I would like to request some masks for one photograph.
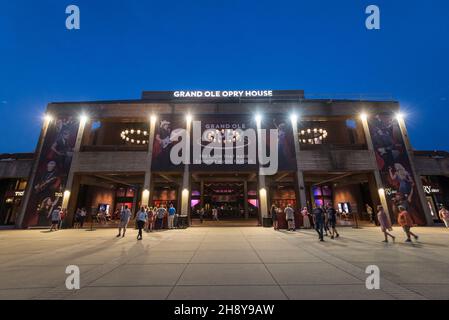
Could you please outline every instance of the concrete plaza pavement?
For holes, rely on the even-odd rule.
[[[176,299],[198,300],[207,299],[238,300],[261,299],[449,299],[449,230],[437,227],[414,229],[421,237],[419,243],[407,244],[401,229],[395,227],[396,243],[382,244],[383,236],[378,228],[369,227],[361,229],[341,228],[341,239],[318,243],[316,233],[312,230],[303,230],[291,232],[254,227],[194,228],[145,233],[143,241],[136,241],[136,230],[129,229],[126,237],[117,239],[115,229],[99,229],[95,231],[77,230],[63,230],[51,233],[41,230],[0,230],[0,299],[143,299],[147,300]],[[78,265],[81,271],[81,290],[70,291],[65,288],[65,270],[67,265]],[[365,270],[368,265],[377,265],[381,272],[381,290],[367,290],[365,286],[366,275]]]

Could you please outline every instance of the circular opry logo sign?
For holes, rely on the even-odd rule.
[[[245,90],[237,91],[232,91],[174,91],[174,98],[232,98],[253,97],[273,97],[273,90]]]

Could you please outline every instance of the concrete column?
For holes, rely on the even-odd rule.
[[[153,149],[154,141],[156,124],[156,120],[157,120],[155,116],[151,116],[150,120],[149,133],[149,138],[147,155],[146,164],[147,164],[145,173],[145,177],[142,194],[142,206],[147,206],[150,204],[150,200],[152,195],[150,191],[151,190],[152,180],[151,182],[152,174],[151,170],[152,164]]]
[[[260,224],[263,225],[263,219],[269,218],[268,203],[268,193],[265,176],[261,174],[262,167],[259,167],[258,183],[259,187],[258,193],[259,199],[259,214]],[[257,147],[260,160],[261,158],[261,146],[263,142],[262,135],[261,122],[261,118],[257,116],[256,120],[257,136]]]
[[[72,185],[73,185],[74,174],[75,174],[73,169],[74,165],[78,160],[78,157],[83,139],[85,126],[88,122],[88,118],[84,116],[81,117],[77,136],[75,146],[73,151],[73,155],[71,167],[69,171],[64,193],[62,204],[62,209],[67,210],[71,194]]]
[[[389,207],[387,201],[384,187],[379,170],[375,170],[373,173],[378,190],[379,199],[390,222],[392,224]],[[371,135],[369,128],[368,121],[368,115],[362,114],[360,117],[362,123],[365,136],[368,150],[372,151],[372,158],[374,162],[377,168],[377,162],[375,157],[374,148]],[[372,208],[375,210],[377,208]]]
[[[299,198],[297,202],[300,206],[296,209],[307,207],[307,202],[305,186],[304,177],[303,171],[301,170],[300,155],[300,145],[297,124],[297,117],[292,115],[291,121],[293,132],[295,149],[296,163],[297,168],[296,175],[296,179],[298,186],[298,190]]]
[[[67,227],[72,225],[73,217],[75,213],[76,207],[75,209],[76,204],[73,203],[78,195],[78,189],[74,190],[74,177],[75,173],[73,169],[75,164],[78,162],[78,158],[81,147],[83,140],[85,128],[89,119],[85,116],[81,116],[80,122],[77,136],[73,152],[73,156],[72,161],[64,191],[63,195],[62,208],[66,213],[63,223],[63,227]],[[69,207],[74,210],[69,212]],[[69,206],[70,203],[73,206]]]
[[[64,220],[64,227],[71,227],[73,226],[74,216],[75,213],[77,208],[77,201],[79,196],[80,186],[80,176],[75,175],[73,181],[70,197],[67,208],[67,215],[65,219]]]
[[[248,203],[248,183],[245,179],[244,184],[244,213],[246,218],[249,214]]]
[[[416,173],[414,162],[414,155],[413,150],[411,146],[405,122],[403,116],[398,116],[397,119],[400,129],[403,140],[405,144],[407,153],[410,161],[413,177],[416,187],[421,204],[424,211],[425,216],[427,224],[430,226],[434,225],[434,223],[429,206],[428,208],[426,197],[422,183],[421,177]]]
[[[149,200],[149,206],[154,206],[154,202],[153,202],[155,186],[154,185],[154,180],[152,179],[150,183],[149,196],[148,194]]]
[[[27,182],[27,186],[25,191],[18,216],[15,223],[15,228],[22,228],[23,221],[31,194],[33,191],[34,182],[38,167],[39,161],[42,151],[44,141],[47,134],[48,128],[53,120],[50,116],[46,116],[44,120],[39,139],[37,149],[36,147],[34,160],[31,172]]]
[[[205,203],[204,202],[204,180],[201,180],[200,183],[200,202],[202,207],[204,207]]]
[[[189,146],[186,151],[187,151],[184,158],[184,168],[182,185],[181,204],[181,209],[180,214],[184,217],[190,217],[190,196],[191,192],[190,187],[190,165],[189,167],[190,159],[190,142],[191,138],[190,137],[192,121],[191,117],[187,115],[186,122],[186,137],[187,141],[186,145]],[[187,219],[190,221],[190,218]]]
[[[263,219],[265,219],[269,218],[268,212],[268,193],[266,185],[266,180],[264,175],[259,175],[259,181],[258,179],[259,185],[259,190],[258,194],[259,194],[259,207],[260,212],[259,216],[261,225],[263,225]]]

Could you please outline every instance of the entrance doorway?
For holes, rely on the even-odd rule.
[[[79,177],[79,188],[76,207],[71,209],[74,212],[78,209],[84,208],[87,213],[86,226],[103,227],[109,228],[118,226],[121,210],[126,206],[131,210],[133,217],[138,210],[141,202],[141,198],[144,175],[139,173],[129,173],[125,174],[100,174],[84,175]],[[73,223],[75,223],[75,215],[73,215]]]
[[[367,205],[372,208],[374,213],[380,201],[373,173],[369,172],[331,172],[327,173],[309,173],[305,174],[307,203],[310,210],[314,205],[319,206],[326,206],[332,203],[337,212],[337,221],[338,225],[351,226],[369,225],[374,226],[376,222],[376,217],[368,215]]]
[[[193,226],[255,226],[259,225],[259,205],[257,189],[257,180],[255,175],[249,174],[220,175],[202,174],[194,174],[193,178],[191,200],[191,220]]]

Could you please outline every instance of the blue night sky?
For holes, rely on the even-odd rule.
[[[413,145],[416,149],[449,150],[449,0],[369,1],[350,0],[268,1],[215,1],[71,0],[0,0],[0,117],[4,120],[0,130],[0,153],[34,151],[41,124],[41,117],[48,103],[60,101],[138,99],[142,90],[208,89],[304,89],[307,97],[337,97],[342,94],[362,93],[366,97],[391,97],[400,101],[407,116],[407,122]],[[371,4],[379,5],[381,10],[381,31],[368,31],[365,27],[365,8]],[[65,8],[70,4],[79,5],[81,12],[81,31],[70,31],[65,28]]]

